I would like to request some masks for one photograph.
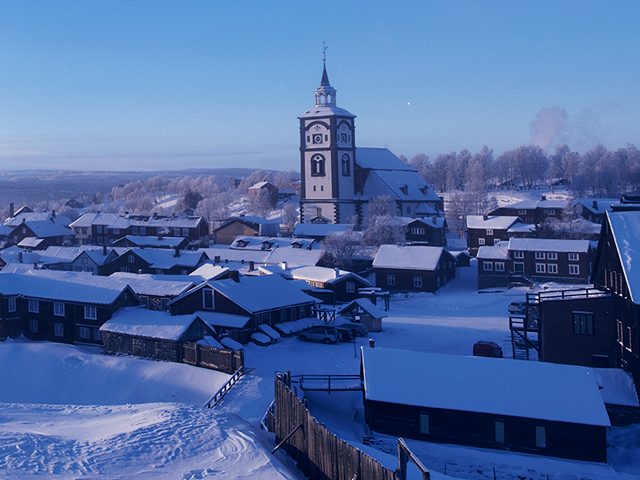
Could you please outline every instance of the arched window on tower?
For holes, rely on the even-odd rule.
[[[342,165],[342,175],[345,176],[350,176],[350,159],[348,155],[344,154],[341,159]]]
[[[311,176],[325,176],[325,160],[323,156],[319,154],[316,154],[311,157]]]

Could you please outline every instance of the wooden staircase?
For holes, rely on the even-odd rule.
[[[509,323],[511,335],[512,350],[514,359],[531,360],[531,351],[534,350],[539,353],[540,315],[540,304],[538,294],[526,293],[526,305],[525,312],[521,314],[512,314],[509,318]]]

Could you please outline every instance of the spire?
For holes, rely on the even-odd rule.
[[[326,45],[324,41],[323,42],[323,71],[320,86],[322,87],[326,87],[330,86],[330,84],[328,76],[326,69],[326,51],[328,47]]]
[[[326,68],[326,51],[328,47],[326,45],[323,41],[323,71],[320,85],[315,91],[316,106],[324,106],[331,105],[335,106],[336,102],[336,91],[330,84],[330,83]]]

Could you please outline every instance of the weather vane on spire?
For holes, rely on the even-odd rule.
[[[326,64],[326,50],[329,48],[323,40],[323,64]]]

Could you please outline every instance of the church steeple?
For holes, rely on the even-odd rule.
[[[330,83],[326,68],[326,51],[328,47],[323,43],[323,70],[320,85],[315,92],[315,106],[336,106],[336,91],[330,84]]]

